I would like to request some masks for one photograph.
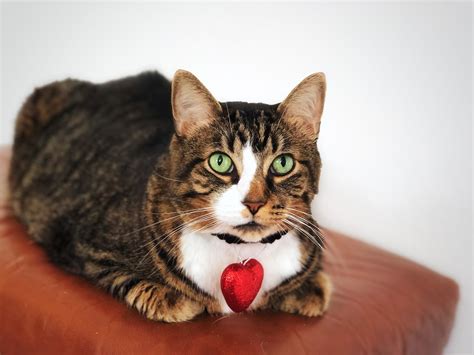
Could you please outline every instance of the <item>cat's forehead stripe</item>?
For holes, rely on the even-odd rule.
[[[274,112],[263,109],[244,110],[238,109],[228,111],[224,114],[221,128],[228,132],[225,137],[227,149],[233,153],[240,150],[240,148],[249,143],[250,143],[256,152],[263,152],[268,145],[272,153],[275,153],[280,146],[282,137],[276,131],[279,127],[278,121]]]

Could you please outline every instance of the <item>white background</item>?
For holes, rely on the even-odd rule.
[[[461,285],[461,297],[456,322],[446,353],[472,353],[472,145],[471,108],[472,88],[472,5],[468,3],[316,4],[113,4],[57,4],[2,4],[1,128],[0,143],[11,143],[14,118],[24,98],[36,86],[69,76],[100,82],[137,73],[145,69],[158,69],[170,78],[177,68],[189,69],[198,76],[219,100],[260,101],[274,103],[281,101],[302,78],[316,71],[325,71],[328,82],[327,100],[319,142],[324,165],[319,198],[315,204],[315,211],[321,223],[413,259],[455,279]]]

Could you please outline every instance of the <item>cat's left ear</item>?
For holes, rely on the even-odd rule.
[[[285,120],[290,123],[298,126],[313,139],[318,139],[321,117],[323,112],[326,88],[326,81],[324,73],[316,73],[307,77],[298,85],[294,88],[288,96],[278,107],[278,111]]]
[[[201,128],[209,125],[218,117],[222,114],[222,108],[218,102],[201,82],[190,72],[183,70],[178,70],[175,74],[172,83],[172,108],[175,124],[176,133],[180,136],[188,137]]]

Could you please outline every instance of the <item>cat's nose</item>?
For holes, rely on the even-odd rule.
[[[258,211],[265,203],[260,201],[251,201],[253,202],[248,201],[244,201],[243,203],[254,216]]]

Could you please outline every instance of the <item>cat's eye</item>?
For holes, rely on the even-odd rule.
[[[293,169],[294,165],[294,161],[293,157],[289,154],[283,154],[275,158],[273,162],[270,169],[273,174],[278,176],[282,176],[288,174]]]
[[[220,174],[228,174],[232,172],[234,167],[232,160],[229,156],[225,154],[220,152],[217,152],[212,154],[209,158],[209,164],[212,169],[216,172]]]

